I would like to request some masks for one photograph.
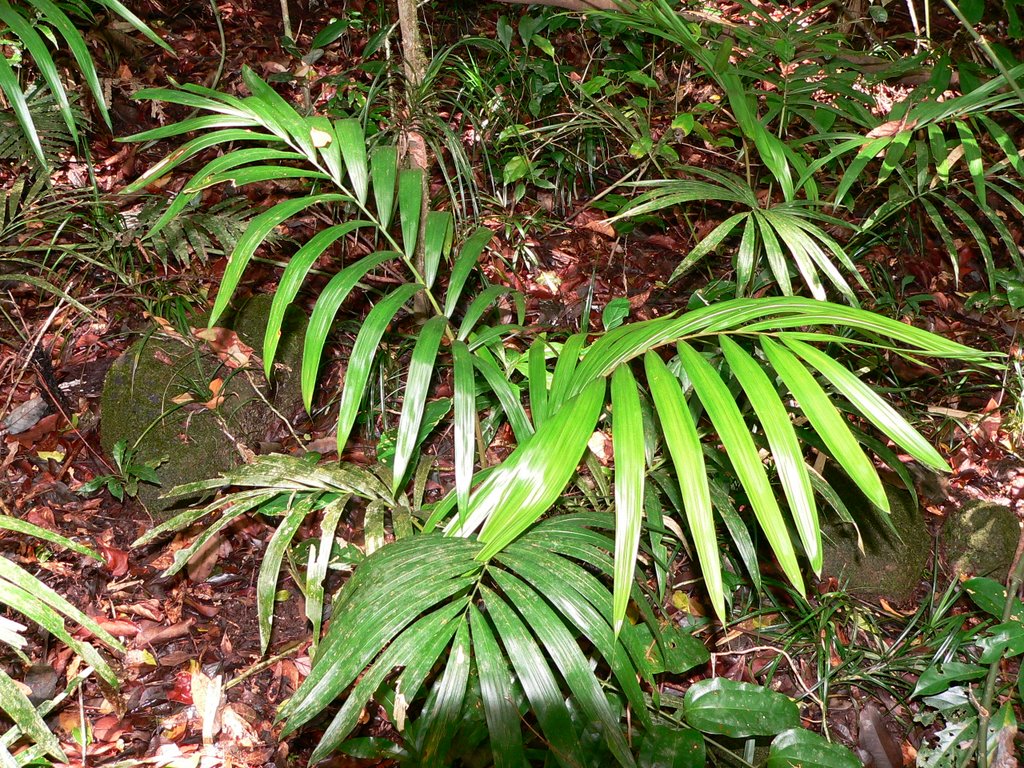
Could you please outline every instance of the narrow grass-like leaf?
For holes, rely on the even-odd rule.
[[[21,89],[17,76],[12,69],[5,56],[0,56],[0,89],[6,97],[14,113],[18,123],[41,167],[48,170],[49,166],[34,122],[24,94]]]
[[[334,126],[338,144],[340,149],[353,191],[360,205],[365,205],[368,197],[369,187],[369,173],[366,146],[366,138],[361,124],[357,119],[349,118],[335,121]]]
[[[398,173],[397,147],[389,145],[376,147],[370,156],[370,172],[377,215],[381,227],[386,228],[390,225],[394,210],[394,206]]]
[[[969,171],[975,187],[980,206],[985,207],[987,203],[985,171],[985,165],[981,150],[977,140],[966,121],[957,119],[954,123],[960,138]]]
[[[724,620],[724,591],[721,573],[721,556],[716,535],[706,467],[698,433],[679,383],[656,352],[648,351],[644,360],[648,383],[661,426],[663,436],[675,469],[691,539],[712,605],[720,619]]]
[[[792,282],[789,273],[789,264],[785,257],[777,234],[768,218],[761,212],[756,219],[762,242],[769,265],[782,293],[788,296],[793,294]]]
[[[616,529],[613,622],[615,635],[619,633],[626,615],[631,586],[633,582],[642,524],[645,476],[644,430],[638,386],[628,365],[622,365],[613,373],[611,383],[612,410],[613,418],[612,432],[615,461],[614,468],[614,486]]]
[[[426,218],[424,233],[424,262],[425,268],[424,277],[427,288],[432,288],[437,275],[441,259],[449,253],[451,246],[453,234],[453,218],[450,212],[444,211],[429,211]]]
[[[482,316],[500,297],[515,292],[511,289],[501,285],[492,285],[485,288],[475,297],[463,316],[457,335],[460,340],[466,340]]]
[[[344,495],[330,502],[322,511],[320,527],[321,531],[319,545],[310,548],[308,565],[305,577],[305,614],[312,627],[311,636],[312,640],[311,655],[315,656],[321,633],[326,582],[329,565],[336,539],[336,531],[342,515],[352,496]]]
[[[799,230],[792,226],[785,214],[779,214],[773,211],[764,211],[762,215],[772,228],[776,230],[780,239],[785,245],[800,274],[814,297],[820,300],[824,300],[826,295],[812,257],[807,249],[807,238],[798,236]]]
[[[0,668],[0,707],[11,719],[17,727],[56,760],[67,763],[68,759],[60,747],[59,741],[36,710],[24,692],[8,675],[4,670]]]
[[[399,219],[402,235],[402,248],[407,258],[413,259],[417,248],[423,201],[423,191],[422,184],[424,172],[420,169],[405,169],[399,172],[398,187],[398,205]]]
[[[426,611],[448,602],[456,594],[475,582],[480,570],[473,560],[480,546],[467,540],[427,534],[399,540],[386,546],[364,561],[343,588],[336,601],[331,625],[314,661],[314,670],[280,711],[279,719],[286,719],[285,736],[316,716],[356,679],[387,645]]]
[[[98,561],[103,562],[103,557],[90,548],[61,535],[24,520],[3,514],[0,518],[0,529],[5,529],[36,538],[67,548]]]
[[[263,555],[257,580],[256,597],[261,653],[266,653],[270,640],[277,586],[279,580],[281,564],[286,551],[299,527],[313,511],[313,497],[307,496],[298,500],[282,519],[270,540]]]
[[[368,701],[396,667],[415,667],[432,666],[440,656],[454,633],[462,624],[454,619],[465,607],[467,599],[461,598],[441,607],[417,621],[402,633],[387,648],[346,697],[344,704],[330,724],[310,758],[310,763],[314,764],[336,752],[339,746],[357,725],[361,714]]]
[[[444,306],[444,313],[447,317],[452,318],[468,278],[475,267],[483,250],[492,238],[492,231],[480,226],[464,242],[452,268]]]
[[[719,338],[722,350],[732,372],[740,384],[757,416],[768,442],[779,478],[807,556],[815,573],[820,573],[822,563],[821,534],[811,485],[805,467],[803,453],[789,416],[778,393],[758,363],[734,341],[724,335]]]
[[[912,138],[912,131],[904,130],[892,136],[887,146],[885,155],[875,182],[877,184],[881,184],[886,181],[893,171],[902,166],[903,157]]]
[[[484,714],[487,722],[490,745],[495,768],[522,768],[525,762],[520,716],[511,684],[512,671],[494,636],[488,620],[475,605],[470,604],[469,611],[474,656],[479,677]]]
[[[209,326],[213,327],[226,309],[254,252],[270,233],[274,229],[288,219],[302,211],[315,205],[334,202],[341,202],[346,198],[342,195],[330,193],[306,196],[287,200],[277,204],[251,221],[228,259],[228,264],[222,277],[216,300],[210,314]]]
[[[344,168],[340,145],[332,124],[328,118],[320,116],[309,116],[306,122],[310,135],[310,142],[314,148],[318,150],[320,156],[334,186],[343,188],[344,180]]]
[[[604,401],[605,384],[603,380],[595,380],[576,398],[568,402],[528,440],[521,443],[503,463],[482,482],[470,499],[469,516],[455,532],[465,537],[481,527],[480,540],[486,545],[478,556],[484,561],[503,548],[536,521],[556,500],[573,474],[594,429]]]
[[[923,464],[936,470],[944,472],[950,471],[949,466],[941,456],[905,419],[859,378],[821,351],[786,334],[781,334],[783,342],[830,381],[850,402],[859,412],[898,445]]]
[[[546,365],[547,347],[546,335],[542,334],[535,339],[531,345],[528,355],[528,382],[530,411],[535,428],[539,428],[548,418],[548,373]]]
[[[741,288],[746,292],[746,288],[750,286],[753,275],[756,255],[757,235],[757,226],[752,217],[748,217],[744,227],[735,260],[736,268],[736,278],[737,286]]]
[[[986,115],[980,114],[973,118],[980,123],[1003,152],[1007,160],[1017,173],[1024,177],[1024,159],[1021,154],[1022,149],[1017,144],[1002,127]]]
[[[887,497],[873,464],[864,453],[851,431],[849,425],[811,374],[789,350],[767,337],[761,337],[760,344],[767,359],[794,397],[803,412],[836,461],[871,503],[885,511],[889,509]]]
[[[123,652],[125,648],[119,641],[93,619],[77,608],[56,592],[6,558],[0,556],[0,577],[18,586],[58,612],[76,622],[91,633],[99,640],[112,649]]]
[[[431,318],[421,328],[411,356],[397,434],[393,470],[392,492],[396,494],[403,483],[412,455],[417,446],[417,441],[425,407],[430,381],[434,372],[438,349],[448,321],[442,314]]]
[[[398,287],[375,306],[366,317],[354,344],[348,363],[339,411],[338,432],[338,453],[342,453],[353,428],[371,371],[373,361],[378,351],[379,343],[388,326],[405,303],[424,288],[419,284],[407,284]],[[303,393],[306,400],[307,365],[310,358],[318,360],[323,341],[319,341],[320,349],[311,350],[311,334],[307,331],[303,368]],[[307,403],[311,400],[312,388],[311,383]],[[315,384],[315,374],[311,378]]]
[[[571,394],[576,371],[581,352],[586,342],[586,334],[580,333],[572,335],[564,341],[556,358],[556,362],[551,381],[550,393],[548,399],[548,408],[549,414],[555,412]]]
[[[493,624],[538,722],[542,734],[559,764],[573,768],[584,768],[578,757],[582,750],[556,679],[543,652],[525,625],[500,596],[486,587],[481,587],[481,593],[487,613]]]
[[[556,665],[588,721],[597,725],[608,747],[621,765],[630,767],[635,764],[616,715],[612,711],[586,656],[582,652],[575,638],[562,621],[550,608],[542,596],[510,573],[498,569],[493,571],[495,581],[509,598]]]
[[[444,671],[440,678],[434,685],[420,718],[425,730],[423,742],[420,746],[421,765],[425,768],[446,768],[451,764],[447,751],[452,739],[459,729],[463,703],[465,699],[471,664],[468,627],[464,621],[458,623],[455,635]]]
[[[453,431],[456,493],[460,520],[468,514],[470,492],[473,478],[474,450],[476,435],[476,385],[472,355],[464,342],[457,340],[452,343],[454,404],[454,420]]]
[[[480,348],[473,358],[474,364],[498,399],[518,442],[523,443],[534,433],[534,429],[531,425],[523,408],[518,385],[509,380],[508,374],[499,368],[489,351],[485,348]]]
[[[748,212],[743,212],[732,215],[718,225],[690,251],[680,264],[674,269],[669,278],[670,283],[689,271],[692,267],[709,253],[715,250],[727,236],[731,234],[738,224],[745,219],[749,219],[752,214]]]
[[[681,362],[693,385],[696,393],[712,422],[750,502],[759,523],[786,576],[797,590],[803,594],[803,579],[788,531],[755,444],[731,393],[712,366],[697,352],[684,341],[678,344]]]
[[[293,301],[313,265],[333,243],[360,228],[373,226],[372,222],[364,220],[353,220],[321,230],[308,241],[293,255],[281,276],[268,316],[263,348],[264,375],[270,378],[287,308]],[[321,292],[317,305],[323,304],[324,308],[316,326],[310,323],[307,333],[325,337],[338,309],[355,285],[372,269],[387,260],[398,256],[397,252],[378,252],[369,255],[350,265],[333,277]]]
[[[843,205],[843,199],[854,184],[860,180],[865,169],[878,153],[888,146],[892,137],[883,137],[867,140],[846,170],[833,196],[833,206]]]

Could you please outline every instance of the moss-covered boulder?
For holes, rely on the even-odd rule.
[[[941,539],[947,563],[954,575],[985,576],[1001,582],[1005,582],[1014,557],[1020,534],[1020,524],[1016,514],[1010,508],[995,503],[982,501],[971,501],[964,504],[962,508],[949,514],[943,526]]]
[[[160,461],[157,471],[162,486],[140,485],[139,498],[158,521],[166,519],[193,500],[161,498],[163,494],[180,484],[211,478],[251,457],[267,434],[280,423],[279,415],[290,418],[301,404],[299,378],[306,319],[298,309],[290,309],[283,327],[271,383],[263,377],[259,354],[271,302],[270,297],[255,297],[229,313],[218,325],[235,331],[240,341],[256,350],[247,366],[229,368],[208,342],[164,333],[155,328],[127,350],[111,368],[106,377],[101,403],[101,444],[108,455],[120,439],[135,447],[134,462],[139,463]],[[219,378],[223,383],[216,399],[209,385]],[[204,327],[205,318],[196,318],[193,326]]]
[[[857,527],[839,520],[834,515],[824,514],[822,520],[824,562],[823,576],[834,577],[852,594],[869,599],[883,598],[890,602],[901,603],[910,599],[918,586],[931,551],[931,538],[913,494],[902,488],[886,485],[886,493],[890,506],[889,520],[866,499],[848,478],[837,473],[829,473],[828,479],[856,522]],[[858,529],[863,548],[859,547]]]

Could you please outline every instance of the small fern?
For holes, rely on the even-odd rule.
[[[65,121],[56,98],[46,88],[37,88],[26,96],[27,106],[44,156],[48,165],[53,165],[62,152],[73,146],[74,140]],[[4,110],[0,112],[0,159],[31,166],[39,165],[33,146],[13,111]],[[86,125],[86,117],[78,105],[74,94],[68,94],[72,112],[77,125]]]

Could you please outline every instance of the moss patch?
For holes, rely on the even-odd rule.
[[[289,417],[300,404],[299,377],[306,318],[295,308],[287,315],[278,352],[273,382],[266,382],[255,358],[251,368],[233,370],[225,366],[206,344],[190,339],[176,338],[154,332],[132,345],[108,371],[102,395],[101,445],[108,454],[119,440],[126,440],[130,448],[137,442],[136,461],[146,462],[164,459],[157,470],[162,486],[141,485],[139,497],[156,519],[163,520],[195,500],[160,498],[177,485],[210,478],[240,463],[248,452],[255,452],[279,413]],[[241,340],[259,352],[271,302],[270,297],[255,297],[224,318],[220,325],[234,329]],[[213,410],[199,404],[210,399],[209,383],[217,378],[223,379],[223,402]],[[193,402],[178,406],[174,399],[191,394]],[[192,325],[203,326],[206,320],[198,317]]]
[[[954,574],[972,576],[985,576],[1005,583],[1016,550],[1020,533],[1020,525],[1016,514],[1006,506],[984,501],[970,501],[947,517],[942,530],[942,543],[948,564]]]
[[[888,523],[884,518],[884,513],[876,509],[845,476],[830,472],[828,479],[856,520],[863,542],[863,552],[858,547],[857,531],[851,525],[825,515],[822,520],[824,562],[823,575],[837,578],[841,584],[852,593],[869,599],[882,597],[891,602],[902,603],[910,599],[918,586],[931,550],[931,537],[912,495],[904,489],[885,486],[891,510]]]

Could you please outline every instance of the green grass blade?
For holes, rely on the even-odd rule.
[[[619,633],[625,618],[633,582],[644,510],[645,463],[644,428],[638,386],[628,365],[622,365],[612,374],[611,389],[613,421],[612,428],[614,456],[614,488],[616,525],[613,624],[615,635]]]
[[[434,372],[438,349],[448,321],[445,316],[435,316],[428,320],[421,329],[411,356],[397,434],[393,469],[392,492],[396,494],[402,485],[413,453],[417,447],[417,441],[425,407],[430,382]]]
[[[574,380],[581,352],[586,342],[586,334],[581,333],[571,335],[562,345],[557,355],[555,367],[551,382],[550,393],[548,399],[548,412],[553,413],[567,400],[571,393],[571,386]]]
[[[407,258],[413,259],[417,247],[421,218],[421,208],[423,201],[423,194],[422,181],[424,172],[420,169],[404,169],[399,173],[398,188],[398,204],[399,218],[402,235],[402,247]]]
[[[66,764],[69,760],[60,747],[59,742],[20,687],[12,680],[4,670],[0,668],[0,707],[11,719],[18,728],[51,756]]]
[[[424,260],[425,268],[424,277],[427,288],[431,288],[436,278],[442,257],[449,254],[451,247],[453,235],[453,218],[450,212],[444,211],[429,211],[426,218],[424,233]]]
[[[389,325],[405,303],[424,288],[419,284],[407,284],[398,287],[375,306],[365,318],[350,355],[339,409],[338,426],[338,453],[342,453],[353,428],[371,371],[373,361],[379,349],[379,343]],[[303,390],[305,399],[307,375],[307,360],[310,350],[310,334],[307,330],[303,367]],[[319,350],[314,358],[319,359]]]
[[[390,224],[394,211],[395,196],[398,173],[398,165],[397,148],[393,146],[380,146],[375,148],[370,157],[370,171],[377,214],[378,219],[382,228],[387,228]]]
[[[321,230],[308,241],[292,256],[281,277],[271,305],[264,337],[263,356],[265,375],[270,378],[287,308],[293,301],[313,265],[333,243],[360,228],[374,226],[372,222],[364,220],[353,220]],[[397,256],[397,253],[377,252],[361,259],[335,275],[321,293],[320,299],[333,308],[328,317],[318,318],[318,323],[315,327],[310,323],[309,328],[314,334],[325,337],[340,305],[366,273],[387,259]]]
[[[452,345],[454,400],[454,452],[456,493],[460,520],[468,514],[470,491],[473,479],[474,454],[476,435],[476,385],[472,355],[463,341],[455,340]]]
[[[802,576],[789,533],[750,432],[728,388],[713,367],[695,350],[683,341],[678,344],[681,362],[720,439],[752,506],[756,517],[786,576],[801,595],[804,589]]]
[[[488,616],[492,622],[536,718],[542,734],[559,764],[573,768],[584,768],[577,757],[582,751],[556,678],[549,666],[544,653],[522,621],[500,596],[483,586],[481,592]]]
[[[535,428],[539,428],[548,418],[548,373],[546,365],[547,345],[546,336],[542,334],[535,339],[530,347],[528,361],[528,381],[530,410],[533,423]]]
[[[0,88],[10,104],[19,125],[41,167],[48,172],[49,166],[41,144],[39,135],[33,120],[24,94],[21,89],[17,76],[13,71],[5,56],[0,56]]]
[[[874,505],[885,511],[889,509],[887,497],[874,465],[864,453],[851,431],[849,425],[811,374],[787,348],[766,337],[761,337],[760,344],[767,359],[794,397],[802,411],[833,457],[857,486]]]
[[[449,284],[444,306],[444,313],[447,317],[452,318],[466,283],[486,245],[490,242],[492,235],[491,231],[483,227],[479,227],[466,239],[452,268]]]
[[[793,293],[792,283],[789,273],[789,265],[782,250],[777,234],[765,212],[759,212],[755,217],[769,265],[782,293],[790,297]]]
[[[463,316],[457,335],[460,340],[466,340],[482,316],[493,303],[500,297],[514,292],[510,288],[500,285],[492,285],[485,288],[475,297]]]
[[[985,173],[985,165],[980,146],[968,123],[963,120],[956,120],[954,124],[960,137],[969,172],[973,181],[979,203],[983,207],[987,205],[987,199]]]
[[[361,124],[357,119],[350,118],[335,121],[334,128],[337,139],[353,191],[360,205],[365,205],[368,197],[369,185],[369,175],[366,146],[366,138]]]
[[[302,211],[319,204],[345,201],[345,196],[337,194],[318,194],[286,200],[277,204],[251,221],[240,238],[228,261],[209,320],[209,326],[213,327],[227,308],[232,297],[253,254],[271,232],[283,222]]]
[[[734,341],[723,335],[720,339],[722,350],[730,369],[745,393],[757,416],[768,442],[779,478],[807,556],[815,573],[820,573],[822,562],[821,535],[811,484],[805,468],[803,452],[788,414],[778,393],[758,363]]]
[[[527,441],[534,432],[523,408],[518,385],[509,380],[508,373],[499,368],[489,351],[485,348],[479,348],[473,358],[475,367],[483,376],[487,384],[495,394],[513,430],[517,441],[521,443]]]
[[[460,725],[460,719],[468,685],[471,663],[468,627],[465,622],[459,622],[444,671],[434,686],[419,720],[427,728],[420,750],[421,765],[425,768],[447,768],[450,764],[448,748]]]
[[[724,590],[721,573],[721,556],[716,535],[706,466],[698,433],[679,383],[656,352],[648,351],[644,360],[648,383],[661,426],[663,436],[675,469],[692,542],[711,602],[720,620],[725,621]]]
[[[103,557],[90,548],[61,535],[29,522],[0,513],[0,529],[4,529],[14,531],[23,535],[30,536],[61,546],[103,563]]]
[[[478,556],[482,560],[488,559],[507,545],[545,513],[559,496],[574,472],[596,424],[604,402],[605,384],[604,380],[594,380],[579,396],[568,402],[529,439],[518,446],[502,465],[486,478],[471,497],[468,519],[459,527],[458,535],[468,535],[481,527],[479,539],[486,545]]]
[[[471,604],[469,610],[473,649],[479,677],[484,714],[487,722],[490,745],[495,768],[521,768],[525,763],[524,750],[519,711],[515,704],[515,695],[511,686],[512,672],[508,660],[501,651],[489,622],[476,606]]]
[[[938,471],[950,472],[949,466],[932,446],[894,409],[890,406],[863,381],[823,352],[786,334],[781,334],[781,340],[791,349],[832,383],[866,419],[922,464]]]
[[[287,549],[302,523],[313,512],[315,497],[307,496],[298,500],[284,516],[268,543],[262,559],[257,580],[256,597],[261,653],[265,654],[269,646],[275,606],[277,586],[280,576],[281,564]]]
[[[586,655],[582,652],[576,639],[559,616],[549,607],[545,597],[508,572],[496,568],[493,572],[494,580],[503,590],[557,667],[588,722],[598,725],[607,745],[620,764],[624,766],[635,765],[617,716],[613,712]]]

